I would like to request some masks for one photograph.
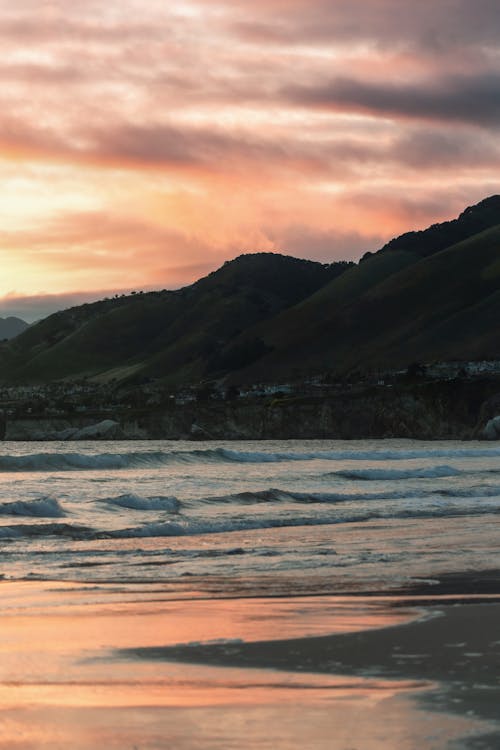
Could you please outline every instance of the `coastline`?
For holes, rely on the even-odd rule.
[[[3,570],[0,634],[1,750],[126,748],[192,750],[295,750],[296,746],[325,750],[440,750],[467,747],[498,748],[498,639],[495,632],[500,610],[498,446],[412,444],[406,441],[342,445],[290,443],[223,445],[163,444],[122,448],[113,443],[5,445],[3,453]]]
[[[89,429],[107,421],[113,422],[115,428],[99,436],[99,430],[86,439],[140,440],[243,440],[330,439],[347,440],[366,439],[467,440],[481,438],[483,429],[488,421],[500,412],[500,383],[495,377],[465,380],[429,381],[379,385],[353,383],[351,387],[315,394],[278,394],[268,397],[250,397],[227,400],[199,399],[176,403],[175,399],[150,407],[125,409],[113,407],[102,410],[77,409],[58,416],[43,414],[30,414],[18,407],[16,416],[0,415],[0,437],[6,441],[66,440],[72,431]]]

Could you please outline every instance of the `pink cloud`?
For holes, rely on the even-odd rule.
[[[77,0],[45,4],[23,0],[0,10],[0,37],[3,57],[0,72],[0,166],[9,177],[0,206],[0,248],[14,279],[27,283],[20,293],[82,289],[123,289],[132,276],[141,286],[182,284],[244,250],[277,249],[327,260],[360,255],[399,231],[447,217],[490,192],[498,192],[500,93],[498,47],[500,16],[496,0],[441,0],[430,4],[405,0],[260,0],[184,0],[180,2],[125,0]],[[36,208],[36,196],[50,207],[42,218]]]

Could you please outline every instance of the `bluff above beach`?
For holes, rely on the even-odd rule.
[[[224,392],[206,389],[183,389],[174,395],[154,381],[140,388],[108,389],[86,386],[79,391],[71,387],[66,394],[41,387],[28,391],[18,403],[10,401],[10,406],[0,418],[0,436],[7,440],[162,439],[210,440],[311,439],[411,438],[428,440],[447,439],[500,439],[495,427],[500,413],[500,377],[494,374],[471,377],[463,376],[437,380],[404,373],[378,382],[368,380],[351,383],[286,385],[246,391],[229,388]],[[9,392],[12,400],[13,389],[2,391],[4,401]]]

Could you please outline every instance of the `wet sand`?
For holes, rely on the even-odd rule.
[[[160,586],[76,586],[35,582],[17,583],[0,583],[3,604],[0,620],[0,748],[7,750],[119,748],[191,750],[268,749],[281,750],[440,750],[466,737],[470,747],[499,748],[500,738],[492,721],[498,718],[500,649],[500,602],[481,593],[481,603],[459,604],[455,593],[433,597],[283,597],[278,599],[172,600]]]
[[[450,603],[446,600],[435,600],[427,618],[419,621],[367,631],[329,636],[225,645],[221,644],[181,646],[161,649],[136,649],[120,654],[134,658],[162,659],[243,667],[262,667],[288,671],[361,675],[381,678],[425,680],[432,683],[441,682],[446,684],[446,695],[433,694],[432,701],[434,706],[495,720],[499,718],[500,694],[500,603],[457,604],[455,598]]]

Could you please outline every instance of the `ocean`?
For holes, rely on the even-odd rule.
[[[0,750],[91,749],[102,747],[136,750],[353,750],[441,750],[471,739],[471,747],[496,748],[498,741],[498,604],[469,594],[457,608],[458,597],[436,596],[432,607],[407,593],[426,586],[425,600],[432,599],[432,584],[449,575],[466,576],[499,570],[500,447],[495,443],[379,441],[142,442],[2,443],[0,453]]]
[[[404,586],[417,577],[430,578],[437,573],[496,567],[500,561],[495,528],[500,508],[500,448],[493,443],[381,441],[148,442],[47,443],[3,443],[0,450],[0,522],[1,574],[8,580],[34,579],[63,581],[160,583],[184,585],[187,578],[195,578],[198,589],[222,593],[244,591],[258,593],[316,593],[341,590],[366,591]]]

